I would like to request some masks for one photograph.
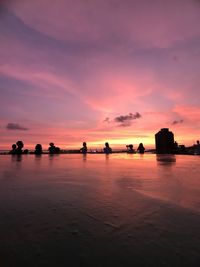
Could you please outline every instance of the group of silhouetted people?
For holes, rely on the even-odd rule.
[[[145,150],[145,146],[144,148],[143,143],[140,143],[137,149],[138,153],[143,154],[144,154]],[[135,151],[132,144],[126,146],[127,148],[127,152],[130,153],[135,153]]]
[[[28,149],[23,150],[24,145],[22,141],[17,141],[15,145],[14,143],[12,146],[12,148],[9,152],[9,154],[16,155],[27,154],[29,153]],[[55,146],[54,143],[51,142],[49,145],[48,152],[49,150],[49,154],[59,154],[60,152],[60,148]],[[33,153],[34,154],[39,155],[43,154],[43,149],[41,144],[36,144],[35,149]]]
[[[106,142],[105,145],[104,149],[103,147],[103,151],[105,154],[109,154],[112,153],[112,148],[110,147],[108,142]],[[145,150],[145,146],[144,148],[143,143],[140,143],[137,149],[138,153],[143,154],[144,154]],[[87,146],[86,142],[83,142],[83,146],[80,150],[81,153],[86,154],[87,152]],[[125,146],[127,147],[127,152],[130,153],[135,153],[135,149],[134,151],[133,146],[131,143],[130,145]]]
[[[106,154],[108,154],[112,153],[112,148],[110,147],[108,142],[106,142],[105,145],[104,149],[103,147],[103,152]],[[86,142],[83,142],[83,146],[80,150],[81,153],[86,154],[87,152],[87,146]],[[138,147],[137,151],[142,154],[144,153],[145,149],[142,143],[140,143]],[[127,152],[130,153],[135,153],[135,149],[134,151],[133,146],[131,143],[130,145],[125,146],[127,147]]]
[[[8,153],[13,155],[16,154],[14,155],[28,154],[28,150],[27,149],[23,150],[22,150],[24,146],[23,142],[21,141],[17,141],[16,144],[13,144],[12,147],[11,151]]]
[[[10,154],[14,155],[29,154],[29,153],[28,149],[23,150],[24,145],[22,141],[17,141],[15,145],[14,143],[12,146],[12,148],[9,153]],[[59,154],[60,152],[60,148],[55,146],[53,142],[49,143],[49,147],[48,150],[49,154]],[[34,152],[30,152],[30,154],[34,154],[39,155],[43,154],[43,149],[41,144],[36,144]],[[107,141],[105,144],[105,148],[104,146],[103,151],[105,154],[109,154],[112,153],[112,150]],[[88,152],[87,146],[87,142],[83,142],[83,146],[82,147],[79,151],[80,153],[85,154]],[[142,143],[140,143],[137,149],[137,151],[141,154],[143,154],[145,150],[145,149]],[[132,144],[126,146],[127,148],[127,152],[130,153],[135,153],[135,151]]]
[[[103,152],[106,154],[112,153],[112,149],[110,147],[108,142],[106,142],[105,145],[104,149],[103,147]],[[80,151],[82,154],[86,154],[87,152],[87,146],[86,142],[83,142],[83,146],[80,150]]]

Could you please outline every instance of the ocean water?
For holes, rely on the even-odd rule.
[[[0,156],[0,266],[199,266],[200,262],[200,170],[199,166],[200,156],[136,154],[90,154],[86,155],[76,154],[66,154],[64,155],[44,155],[40,156],[30,155],[14,156],[8,155]]]

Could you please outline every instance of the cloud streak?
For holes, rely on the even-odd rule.
[[[15,123],[9,123],[6,125],[6,129],[9,130],[25,131],[29,130],[29,129],[25,127],[20,125],[21,124]]]
[[[174,120],[171,124],[173,125],[180,124],[184,122],[183,119],[179,119],[181,120]]]

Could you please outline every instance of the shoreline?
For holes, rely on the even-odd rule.
[[[86,153],[81,153],[80,151],[72,150],[63,150],[65,151],[60,151],[60,153],[57,153],[51,154],[47,151],[44,152],[40,154],[35,154],[34,151],[30,151],[29,153],[24,153],[17,155],[19,154],[8,154],[10,153],[6,151],[4,152],[0,152],[0,156],[4,156],[9,155],[13,156],[30,155],[34,155],[38,156],[45,155],[54,155],[71,154],[80,154],[84,155],[89,154],[103,154],[107,155],[112,154],[141,154],[137,152],[136,151],[131,153],[126,151],[114,151],[111,153],[109,153],[107,154],[102,151],[90,151]],[[174,153],[156,153],[156,151],[147,151],[144,153],[140,155],[148,154],[165,155],[181,155],[200,156],[200,154],[194,153]]]

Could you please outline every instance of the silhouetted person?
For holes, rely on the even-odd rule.
[[[34,153],[37,155],[41,155],[43,153],[42,149],[42,145],[41,144],[37,144],[35,147],[35,149]]]
[[[87,146],[86,142],[83,142],[83,146],[80,150],[81,153],[86,154],[87,152]]]
[[[196,151],[196,152],[199,156],[200,152],[200,144],[199,140],[197,140]]]
[[[16,144],[17,145],[16,154],[21,155],[23,152],[22,147],[23,149],[24,145],[22,141],[17,141]]]
[[[143,145],[143,143],[140,143],[137,149],[137,150],[140,154],[144,154],[145,149]]]
[[[126,146],[128,151],[126,152],[130,153],[134,153],[133,145],[131,144]]]
[[[52,143],[49,143],[49,149],[48,149],[50,154],[55,154],[56,150],[56,148],[54,144],[55,143],[50,142]]]
[[[12,150],[8,152],[10,153],[8,154],[12,154],[12,155],[16,154],[16,148],[17,148],[16,144],[13,144],[12,146]]]
[[[104,153],[108,154],[111,153],[112,153],[112,149],[109,147],[109,143],[107,141],[105,144],[104,150],[103,148]]]

